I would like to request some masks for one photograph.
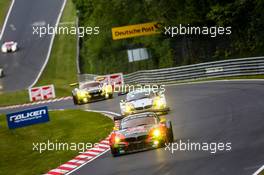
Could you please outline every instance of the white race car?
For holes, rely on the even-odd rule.
[[[121,114],[123,115],[127,115],[144,112],[166,113],[169,111],[169,107],[167,105],[164,93],[151,91],[151,89],[146,89],[142,90],[136,90],[128,93],[126,97],[126,100],[121,100],[120,103]]]
[[[4,75],[3,67],[2,69],[0,66],[0,77],[1,79]]]
[[[17,43],[18,42],[11,41],[10,42],[6,42],[2,44],[1,51],[4,53],[10,52],[14,52],[17,51],[18,48]]]

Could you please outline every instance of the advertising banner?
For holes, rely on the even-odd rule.
[[[42,107],[31,109],[13,113],[6,114],[7,118],[8,127],[11,129],[27,126],[39,123],[48,122],[49,120],[48,109],[45,105],[45,107]]]
[[[99,81],[103,84],[112,85],[113,89],[118,86],[122,86],[124,82],[123,78],[123,74],[121,73],[116,73],[114,74],[104,75],[95,77],[94,79],[97,81]]]
[[[151,23],[146,23],[133,25],[118,27],[112,28],[112,36],[113,40],[123,39],[128,38],[140,36],[151,35],[155,34],[159,34],[160,32],[160,24],[157,22],[149,22]]]
[[[123,83],[123,74],[121,73],[117,73],[119,74],[113,74],[109,75],[110,84],[113,86],[116,85],[121,86]]]
[[[30,101],[34,101],[45,100],[57,97],[55,96],[55,92],[54,85],[48,85],[46,86],[37,87],[31,88],[29,90],[29,95]]]

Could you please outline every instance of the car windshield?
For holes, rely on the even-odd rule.
[[[81,89],[89,89],[97,87],[101,84],[97,82],[92,82],[94,83],[86,83],[81,85],[80,88]]]
[[[140,126],[147,125],[152,125],[157,123],[157,119],[156,117],[151,115],[152,116],[146,116],[133,118],[125,120],[121,122],[121,128],[124,129]]]
[[[153,92],[145,91],[141,91],[143,92],[138,92],[129,94],[127,95],[127,99],[125,99],[129,102],[130,101],[134,101],[139,99],[148,98],[152,97],[154,95]]]

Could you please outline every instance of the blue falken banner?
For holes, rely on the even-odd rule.
[[[10,113],[6,115],[7,117],[8,126],[10,129],[14,129],[17,128],[31,125],[40,123],[47,122],[49,121],[48,108],[46,105],[45,107],[41,107],[27,110],[21,111],[20,112]]]

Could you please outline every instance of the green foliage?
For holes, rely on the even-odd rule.
[[[2,30],[2,26],[4,22],[5,18],[7,14],[8,9],[10,6],[10,2],[12,1],[8,0],[1,0],[0,3],[0,34]]]
[[[133,0],[133,2],[129,0],[73,0],[79,12],[80,21],[80,25],[87,26],[100,26],[100,34],[95,36],[86,35],[82,41],[81,50],[81,68],[82,72],[100,74],[116,72],[131,72],[142,69],[148,69],[161,68],[202,62],[248,56],[256,56],[263,55],[264,35],[263,31],[264,27],[264,2],[261,0],[234,0],[230,1],[192,0]],[[115,41],[112,40],[111,29],[113,27],[147,22],[156,21],[164,23],[165,26],[179,26],[179,24],[193,26],[205,26],[209,27],[214,26],[232,27],[232,34],[227,36],[219,36],[214,38],[199,35],[193,36],[179,36],[172,38],[159,35],[133,38]],[[129,48],[138,48],[145,47],[151,52],[151,59],[133,63],[128,62],[126,50]]]

